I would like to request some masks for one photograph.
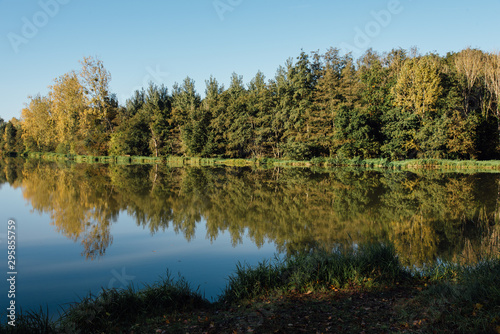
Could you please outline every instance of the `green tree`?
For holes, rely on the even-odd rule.
[[[145,98],[145,102],[140,111],[140,113],[144,113],[148,120],[149,129],[151,133],[150,144],[150,148],[156,158],[157,157],[171,152],[172,145],[169,145],[170,137],[170,127],[169,122],[171,115],[171,103],[167,88],[163,85],[159,87],[151,82]]]
[[[314,137],[313,130],[313,126],[310,121],[313,110],[314,91],[320,74],[319,67],[319,60],[316,56],[311,63],[310,58],[305,52],[301,52],[295,64],[287,64],[288,70],[287,77],[289,81],[289,92],[290,96],[288,100],[289,104],[287,120],[285,124],[286,150],[285,154],[294,159],[307,159],[315,155],[317,148],[310,139]]]
[[[255,76],[248,85],[247,104],[248,115],[252,133],[252,137],[249,143],[249,150],[252,156],[257,157],[270,156],[272,153],[272,120],[273,116],[272,112],[273,104],[271,89],[266,83],[264,74],[259,70]]]
[[[134,91],[133,96],[126,101],[124,108],[118,109],[118,114],[116,119],[117,125],[110,137],[109,150],[109,154],[117,156],[124,155],[130,155],[147,156],[151,155],[150,146],[151,132],[148,126],[148,120],[145,114],[140,112],[145,103],[146,93],[143,89]]]
[[[390,70],[388,66],[384,66],[384,59],[370,48],[358,62],[358,70],[360,82],[360,92],[361,106],[369,129],[371,143],[367,143],[367,155],[371,157],[379,157],[381,152],[380,149],[385,140],[382,129],[383,125],[382,116],[390,110],[393,103],[390,95],[390,91],[392,87],[392,83],[389,74]]]
[[[253,138],[253,134],[251,120],[248,110],[247,97],[248,93],[243,84],[243,78],[235,73],[233,73],[231,77],[231,82],[229,88],[225,93],[227,106],[226,108],[227,126],[227,130],[224,136],[226,140],[226,155],[230,157],[248,157],[249,153],[249,146]]]
[[[367,114],[361,109],[360,84],[359,78],[351,55],[347,54],[344,59],[344,64],[342,67],[339,80],[338,93],[337,97],[338,99],[334,121],[333,140],[333,151],[342,156],[352,157],[357,156],[364,157],[369,156],[369,151],[373,150],[368,146],[362,147],[367,144],[370,145],[375,144],[368,122]]]
[[[172,152],[175,154],[182,154],[186,152],[187,146],[183,139],[182,131],[189,119],[192,118],[191,114],[196,113],[196,111],[199,107],[201,103],[201,99],[195,88],[195,81],[188,77],[187,76],[180,87],[176,82],[173,87],[172,98],[171,124],[172,126],[170,135],[172,139]]]
[[[340,87],[340,83],[342,76],[342,72],[346,64],[346,57],[340,55],[340,50],[336,48],[330,48],[323,56],[322,72],[318,80],[314,94],[314,104],[310,121],[313,134],[311,137],[318,147],[320,151],[331,156],[335,154],[335,149],[333,145],[334,141],[336,126],[336,117],[343,99]]]
[[[402,109],[397,107],[393,107],[382,115],[383,126],[382,131],[385,137],[385,141],[381,148],[383,156],[395,160],[411,158],[415,158],[418,152],[418,145],[416,137],[418,130],[420,127],[420,120],[417,114]]]
[[[7,124],[8,123],[4,121],[3,118],[0,117],[0,152],[3,151],[4,143],[5,145],[4,138],[5,128]]]
[[[368,114],[358,108],[351,109],[343,105],[337,112],[335,126],[335,134],[334,138],[337,148],[337,154],[343,157],[347,157],[351,158],[356,157],[366,158],[375,156],[373,152],[378,152],[379,144],[372,128]]]
[[[219,84],[215,78],[211,76],[210,79],[205,81],[206,86],[205,91],[205,97],[200,108],[201,108],[203,113],[202,115],[203,119],[209,118],[210,120],[209,124],[202,123],[205,128],[207,140],[201,153],[201,155],[206,156],[221,155],[224,149],[219,145],[217,138],[222,138],[221,129],[216,126],[215,118],[222,113],[218,111],[221,109],[221,96],[224,91],[224,86]]]
[[[10,121],[9,121],[5,127],[3,137],[4,147],[3,145],[3,150],[7,152],[13,152],[15,151],[17,130],[14,124]]]
[[[273,157],[280,158],[283,156],[285,148],[285,134],[289,117],[289,110],[291,106],[291,93],[290,82],[288,78],[287,70],[291,65],[291,59],[287,63],[287,68],[280,66],[273,81],[271,81],[270,86],[271,94],[273,99],[272,104],[271,116],[267,124],[270,124],[270,134],[269,141],[272,151]]]
[[[141,112],[128,119],[115,128],[115,130],[111,136],[109,146],[109,154],[117,156],[129,155],[142,156],[149,156],[153,153],[150,148],[151,136],[151,132],[146,114]]]

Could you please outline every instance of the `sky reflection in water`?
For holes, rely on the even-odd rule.
[[[493,222],[498,215],[499,174],[464,174],[423,171],[415,173],[348,169],[326,170],[295,169],[203,168],[198,167],[178,168],[148,166],[59,165],[44,162],[14,160],[2,162],[0,178],[3,184],[0,190],[1,220],[6,230],[7,219],[16,219],[17,305],[28,309],[46,305],[53,311],[60,305],[78,300],[89,292],[98,293],[101,288],[121,288],[130,283],[140,288],[144,283],[154,283],[169,270],[174,277],[179,273],[211,299],[220,294],[238,261],[253,264],[273,257],[276,253],[291,254],[319,247],[330,249],[340,244],[373,241],[393,243],[405,265],[419,265],[441,258],[457,261],[476,261],[480,255],[500,251],[499,227]],[[7,253],[5,234],[0,234],[5,257]],[[0,287],[4,291],[9,290],[5,280]]]

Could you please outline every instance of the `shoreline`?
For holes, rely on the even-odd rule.
[[[416,159],[397,161],[390,161],[386,159],[364,159],[312,158],[311,160],[301,161],[283,159],[265,158],[259,158],[249,159],[182,157],[172,156],[156,157],[134,156],[89,156],[73,155],[44,152],[30,152],[23,155],[25,157],[42,159],[52,161],[68,161],[78,163],[92,163],[125,165],[134,164],[167,164],[173,167],[194,166],[218,166],[241,167],[312,167],[323,168],[346,167],[376,168],[400,170],[417,170],[424,169],[445,170],[500,171],[500,160],[460,160],[438,159]]]
[[[256,266],[237,265],[235,272],[228,279],[228,284],[218,299],[212,302],[208,301],[183,278],[174,280],[169,272],[163,280],[138,290],[133,287],[121,290],[105,289],[97,296],[88,296],[73,304],[54,322],[44,310],[23,312],[17,316],[16,328],[0,324],[0,332],[15,333],[111,333],[246,333],[325,332],[348,333],[366,331],[373,332],[425,332],[435,330],[445,333],[466,332],[497,333],[500,329],[500,292],[498,288],[500,276],[500,258],[484,259],[477,264],[465,266],[448,263],[440,263],[419,271],[408,269],[401,265],[393,247],[380,244],[365,244],[356,250],[342,247],[330,252],[319,251],[282,260],[265,261]]]

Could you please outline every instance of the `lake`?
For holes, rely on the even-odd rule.
[[[442,260],[473,264],[482,257],[500,252],[500,228],[497,222],[500,214],[500,173],[466,173],[425,170],[410,171],[345,168],[327,169],[295,168],[207,167],[171,167],[164,165],[115,165],[60,163],[12,158],[0,160],[1,243],[3,270],[7,276],[7,222],[11,219],[16,222],[16,305],[26,309],[49,308],[53,313],[91,292],[95,295],[102,288],[123,288],[131,284],[137,287],[153,283],[168,273],[175,277],[180,274],[209,299],[217,299],[238,262],[253,265],[263,260],[318,249],[331,249],[339,245],[353,245],[374,241],[394,244],[402,263],[410,267],[418,267]],[[7,292],[9,287],[4,279],[0,289]],[[9,302],[5,293],[3,306]]]

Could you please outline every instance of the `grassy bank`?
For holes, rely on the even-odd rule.
[[[89,156],[69,155],[54,153],[31,152],[26,155],[31,158],[37,158],[55,161],[73,161],[79,163],[131,164],[167,164],[174,167],[179,166],[214,166],[218,165],[229,166],[251,166],[274,167],[320,167],[324,168],[337,167],[361,167],[395,169],[432,169],[455,170],[484,170],[489,171],[496,170],[500,170],[500,160],[479,161],[475,160],[420,159],[416,159],[399,161],[390,161],[386,159],[363,159],[357,158],[351,159],[329,158],[314,158],[308,161],[298,161],[282,159],[263,158],[247,159],[229,159],[169,156],[161,157],[119,156]]]
[[[491,259],[474,266],[462,266],[443,264],[417,271],[411,271],[401,265],[392,247],[376,244],[371,244],[352,249],[336,249],[330,252],[318,252],[262,263],[254,267],[238,265],[221,296],[214,302],[208,302],[183,279],[175,280],[169,275],[162,281],[142,289],[104,290],[97,296],[89,296],[74,304],[56,321],[50,321],[45,311],[23,313],[17,318],[16,327],[2,328],[2,332],[15,333],[233,333],[256,332],[260,333],[335,332],[429,332],[498,333],[500,326],[500,259]]]

